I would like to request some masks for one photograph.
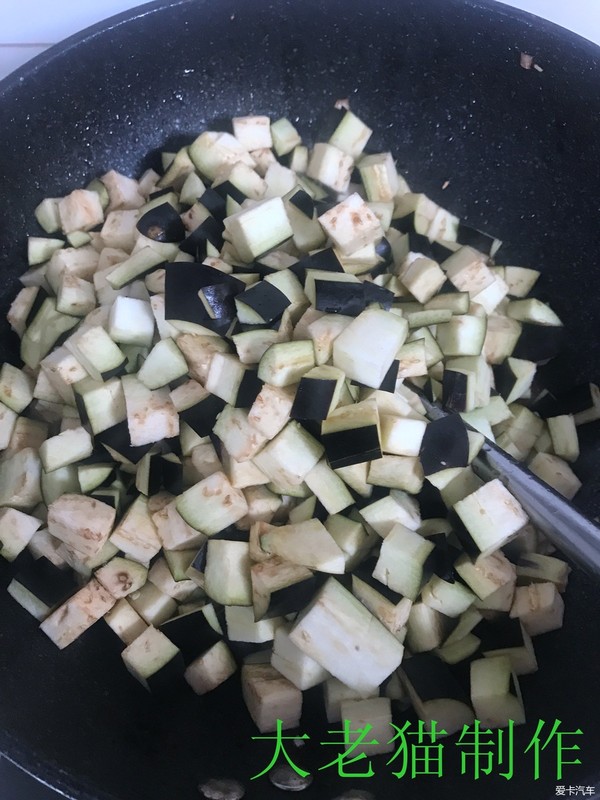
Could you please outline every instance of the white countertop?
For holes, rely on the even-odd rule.
[[[143,4],[141,0],[52,0],[0,0],[0,79],[19,66],[51,45],[92,24],[112,15]],[[600,44],[600,1],[594,0],[514,0],[511,5],[548,19]]]

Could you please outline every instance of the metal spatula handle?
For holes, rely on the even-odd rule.
[[[534,524],[566,555],[586,571],[600,575],[600,526],[585,515],[548,485],[535,476],[529,469],[514,459],[494,443],[487,439],[471,467],[484,481],[498,477],[521,504]],[[449,415],[439,405],[431,401],[416,387],[410,386],[418,395],[430,419],[434,420]]]

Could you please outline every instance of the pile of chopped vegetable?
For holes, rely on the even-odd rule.
[[[536,386],[536,368],[561,350],[565,327],[547,304],[528,296],[540,273],[527,267],[496,265],[500,241],[472,228],[422,194],[411,192],[389,152],[365,153],[372,132],[352,111],[340,107],[327,116],[309,149],[289,120],[255,116],[234,118],[231,133],[207,131],[177,153],[163,153],[163,175],[148,169],[138,181],[112,171],[61,198],[46,198],[35,211],[45,235],[28,238],[29,269],[7,317],[21,340],[22,369],[5,363],[0,370],[0,554],[17,565],[9,591],[60,649],[68,646],[102,618],[123,642],[123,665],[152,691],[184,678],[196,693],[207,693],[241,669],[244,701],[261,732],[299,724],[304,690],[321,683],[328,720],[369,720],[384,752],[393,699],[412,705],[420,718],[451,733],[477,718],[489,728],[526,720],[517,676],[537,670],[533,638],[560,627],[569,568],[498,479],[484,483],[471,466],[487,436],[569,499],[581,485],[570,464],[578,458],[577,426],[600,416],[598,388],[588,384],[569,397],[555,397]],[[415,387],[454,413],[430,422]],[[457,680],[452,667],[470,660],[470,691]]]

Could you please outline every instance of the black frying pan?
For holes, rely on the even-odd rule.
[[[61,195],[112,166],[134,176],[154,161],[157,151],[190,141],[197,132],[235,114],[254,112],[290,116],[307,135],[315,118],[338,98],[349,97],[354,110],[376,129],[375,141],[394,152],[408,181],[471,222],[505,239],[502,260],[542,268],[540,291],[571,326],[571,346],[555,379],[565,383],[597,377],[600,348],[597,306],[599,297],[600,97],[599,49],[564,31],[495,4],[437,0],[343,0],[288,2],[281,0],[186,0],[151,4],[75,37],[45,54],[3,83],[0,92],[0,175],[3,199],[0,215],[0,259],[4,272],[0,296],[0,314],[3,318],[24,266],[24,236],[36,231],[31,212],[44,195]],[[0,564],[0,751],[69,796],[89,800],[193,800],[199,778],[225,774],[244,781],[249,799],[286,797],[263,779],[248,780],[271,760],[272,743],[251,741],[254,730],[240,700],[235,678],[204,699],[183,691],[167,701],[154,700],[122,669],[116,637],[101,623],[61,654],[39,631],[34,621],[3,592],[13,570]],[[376,777],[356,780],[338,778],[333,770],[315,770],[333,756],[319,741],[325,739],[317,699],[308,700],[303,725],[314,737],[297,755],[317,776],[303,797],[329,799],[352,787],[371,790],[379,800],[400,796],[418,800],[437,792],[469,798],[553,798],[556,785],[595,785],[600,776],[600,737],[598,672],[600,596],[596,582],[577,571],[568,590],[565,629],[536,640],[540,672],[521,681],[531,724],[515,732],[514,779],[461,777],[456,748],[448,742],[444,777],[394,779],[384,761],[375,764]],[[564,744],[581,744],[582,767],[566,767],[562,781],[555,777],[551,747],[544,753],[539,781],[532,780],[532,759],[522,753],[540,718],[584,733]],[[593,516],[600,511],[597,459],[598,425],[588,425],[580,473],[587,483],[578,500]],[[520,50],[535,55],[545,71],[526,71],[519,66]],[[15,341],[2,323],[3,359],[16,359]]]

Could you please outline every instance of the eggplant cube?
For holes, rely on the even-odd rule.
[[[249,551],[249,546],[247,542],[222,539],[209,539],[206,546],[205,587],[206,594],[215,602],[228,606],[252,606],[252,588],[250,572],[251,565]]]
[[[339,407],[329,414],[322,424],[322,439],[330,466],[334,469],[372,460],[382,457],[379,430],[379,416],[376,401],[369,399],[347,406]]]
[[[236,672],[237,666],[230,649],[224,641],[219,641],[191,662],[185,671],[184,678],[196,694],[202,695],[214,689],[223,683]]]
[[[320,216],[319,221],[328,235],[343,255],[348,255],[375,241],[383,236],[383,230],[377,217],[358,193],[353,193],[338,204]]]
[[[421,520],[418,503],[414,498],[399,490],[392,490],[389,495],[385,496],[362,508],[360,514],[369,526],[382,538],[386,538],[397,523],[399,523],[412,531],[416,531],[421,526]]]
[[[330,676],[323,684],[324,705],[328,722],[337,722],[342,720],[341,705],[348,700],[357,700],[366,699],[363,695],[345,684],[336,678]],[[376,698],[379,694],[379,687],[377,687],[368,696]]]
[[[88,231],[104,221],[104,212],[97,192],[81,189],[77,189],[58,201],[58,212],[62,231],[67,234],[77,231]]]
[[[563,620],[564,608],[564,602],[555,584],[550,582],[542,582],[520,587],[515,590],[514,600],[510,613],[510,617],[519,617],[526,632],[531,636],[537,635],[561,628]]]
[[[268,439],[273,439],[284,427],[289,421],[294,399],[293,391],[284,387],[278,387],[265,383],[257,396],[248,413],[248,423]]]
[[[510,659],[506,656],[494,656],[496,657],[476,660],[471,663],[471,699],[476,715],[482,726],[492,728],[502,728],[508,726],[509,720],[513,720],[515,724],[523,724],[526,720],[517,677],[512,673]]]
[[[423,566],[427,557],[434,548],[433,543],[401,524],[397,523],[385,538],[382,543],[379,557],[372,576],[394,591],[415,600],[420,589],[423,575]]]
[[[362,158],[358,167],[368,200],[372,202],[393,202],[399,188],[398,176],[392,154],[388,152],[369,155]]]
[[[342,371],[330,366],[325,365],[315,367],[304,374],[301,378],[295,397],[291,413],[292,418],[299,419],[324,420],[338,404],[345,376]]]
[[[408,325],[405,319],[380,309],[368,308],[357,317],[338,335],[333,344],[333,364],[344,372],[348,378],[373,388],[378,389],[391,366],[408,333]]]
[[[264,551],[296,564],[324,572],[339,574],[343,573],[345,569],[345,561],[343,553],[322,523],[318,519],[314,518],[305,521],[283,526],[275,527],[260,537],[260,545]]]
[[[356,598],[334,578],[329,578],[310,604],[300,615],[294,624],[290,633],[290,640],[338,679],[360,693],[362,697],[368,697],[396,669],[402,660],[404,648],[395,636]]]
[[[307,176],[323,184],[335,192],[346,192],[349,186],[353,165],[353,158],[332,144],[317,142],[311,152],[307,167]]]
[[[549,485],[568,500],[572,500],[582,486],[581,482],[575,474],[568,463],[558,456],[547,453],[537,453],[529,464],[529,468],[533,474]]]
[[[34,382],[32,378],[21,370],[8,363],[4,363],[0,370],[0,402],[17,413],[23,412],[33,399]]]
[[[234,117],[232,120],[233,131],[234,135],[241,145],[249,151],[258,150],[265,148],[271,148],[273,144],[270,119],[266,116],[245,116],[243,117]]]
[[[504,545],[520,531],[528,522],[528,517],[519,502],[512,496],[499,479],[494,479],[455,504],[454,509],[462,521],[472,539],[480,551],[482,556],[490,555]]]
[[[294,644],[289,640],[289,626],[280,626],[275,633],[271,664],[300,690],[308,689],[321,683],[329,677],[329,673],[313,659],[304,653]]]
[[[400,272],[399,277],[402,283],[419,303],[427,303],[441,288],[446,280],[445,274],[435,261],[420,254],[411,254],[409,258]]]
[[[226,405],[218,418],[214,428],[214,434],[218,436],[228,454],[238,462],[247,462],[256,455],[268,439],[256,429],[249,421],[247,412],[241,409]]]
[[[77,590],[77,585],[72,573],[56,566],[44,557],[40,558],[29,564],[16,575],[8,586],[7,591],[16,601],[39,621],[43,620],[56,606],[63,602]]]
[[[275,731],[279,720],[283,729],[294,728],[299,724],[302,707],[302,695],[301,691],[269,664],[246,664],[242,669],[242,690],[245,703],[252,718],[261,733]]]
[[[116,514],[115,509],[95,498],[77,494],[67,494],[61,496],[49,505],[48,512],[48,527],[50,534],[73,548],[84,555],[93,556],[97,555],[105,545],[112,530]]]
[[[180,651],[166,636],[154,627],[150,626],[123,651],[121,656],[128,671],[149,691],[160,690],[167,687],[183,675],[185,667]]]
[[[352,749],[353,756],[360,758],[360,753],[369,756],[381,753],[390,752],[396,747],[390,738],[392,717],[391,702],[388,697],[377,697],[359,700],[345,700],[341,702],[341,719],[349,722],[349,733],[344,744],[345,748],[351,746],[360,736],[359,732],[369,725],[368,742],[358,743]],[[371,738],[375,739],[374,743],[370,743]]]
[[[154,334],[155,320],[149,303],[133,297],[127,297],[120,295],[116,299],[110,311],[109,324],[109,333],[113,341],[124,344],[138,345],[147,347],[151,346]]]
[[[494,273],[486,266],[483,254],[468,246],[463,246],[443,262],[441,266],[446,273],[447,277],[459,291],[466,291],[472,296],[482,291],[494,282]]]
[[[140,564],[131,560],[119,557],[115,557],[95,572],[96,579],[117,599],[121,599],[141,588],[144,584],[148,576],[148,572],[147,568]]]
[[[176,508],[179,513],[188,524],[207,535],[210,536],[222,530],[241,519],[248,511],[247,503],[243,494],[240,490],[233,487],[223,472],[216,472],[188,489],[177,498]]]
[[[130,644],[146,630],[147,624],[125,598],[117,601],[114,607],[104,615],[104,619],[107,624],[113,631],[126,645]]]
[[[110,538],[111,543],[117,547],[132,559],[141,563],[146,563],[161,550],[161,542],[148,508],[148,500],[140,494],[131,505],[116,527]]]
[[[132,446],[142,446],[177,436],[179,432],[179,418],[169,394],[168,388],[149,390],[135,375],[127,375],[122,378],[122,382],[127,412],[128,427]]]
[[[287,424],[280,433],[265,446],[253,459],[256,466],[274,482],[292,486],[299,486],[313,467],[317,464],[324,452],[323,445],[311,436],[299,423],[292,421]]]
[[[249,263],[262,254],[276,247],[292,236],[293,232],[282,199],[278,197],[261,201],[250,208],[242,210],[225,218],[225,228],[239,256]]]
[[[90,582],[59,607],[42,622],[40,628],[56,645],[59,649],[63,649],[74,641],[113,607],[117,600],[93,577]]]
[[[8,561],[14,561],[19,554],[24,550],[35,533],[42,523],[35,517],[18,510],[4,507],[0,509],[0,554]]]

